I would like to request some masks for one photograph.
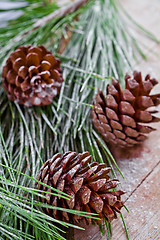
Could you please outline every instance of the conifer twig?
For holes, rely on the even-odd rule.
[[[66,6],[62,7],[61,8],[46,16],[41,19],[37,20],[38,21],[34,23],[33,31],[35,29],[43,26],[48,22],[57,17],[63,17],[67,15],[68,14],[72,13],[80,8],[81,6],[86,4],[89,0],[78,0]]]
[[[36,21],[34,23],[31,29],[26,31],[24,31],[13,38],[12,39],[12,44],[15,43],[19,42],[19,41],[33,32],[37,29],[44,26],[46,24],[55,18],[59,17],[60,18],[64,17],[68,14],[73,13],[77,10],[82,6],[83,6],[89,2],[89,0],[76,0],[76,1],[66,6],[60,8],[56,10],[48,15],[47,15]]]

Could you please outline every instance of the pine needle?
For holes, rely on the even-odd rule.
[[[119,78],[122,86],[124,83],[123,79],[124,74],[132,69],[132,62],[136,53],[143,55],[143,53],[135,40],[126,29],[124,25],[117,6],[113,0],[101,0],[91,1],[87,4],[76,11],[62,17],[53,18],[41,25],[35,28],[36,19],[40,19],[53,13],[58,7],[55,3],[49,4],[48,1],[43,2],[39,0],[31,1],[28,0],[28,6],[23,8],[24,14],[19,18],[10,22],[8,26],[0,29],[0,48],[1,52],[0,67],[1,70],[9,54],[19,46],[31,44],[36,46],[43,43],[53,54],[59,56],[60,39],[63,35],[67,36],[65,27],[73,29],[72,37],[65,51],[60,57],[62,61],[64,82],[59,96],[55,98],[50,106],[44,107],[33,107],[29,109],[9,101],[4,91],[1,86],[0,93],[0,188],[0,215],[1,219],[0,228],[3,239],[33,239],[44,240],[65,239],[57,225],[58,224],[68,227],[77,227],[70,224],[52,218],[40,211],[43,204],[38,203],[36,199],[41,193],[35,189],[35,179],[42,164],[56,153],[70,150],[79,152],[88,151],[93,155],[93,160],[100,162],[105,162],[111,166],[113,177],[115,173],[113,168],[113,164],[123,177],[122,173],[108,149],[106,145],[93,128],[90,117],[93,97],[99,89],[105,90],[106,86],[110,81],[111,77]],[[60,192],[53,189],[54,194],[67,198],[66,194]],[[110,238],[111,236],[108,223],[106,223],[107,232]],[[128,232],[122,215],[122,219],[128,238]],[[87,213],[81,213],[84,216],[88,216]],[[75,21],[77,14],[79,19]],[[51,187],[44,184],[47,188]],[[71,210],[66,210],[71,213]]]

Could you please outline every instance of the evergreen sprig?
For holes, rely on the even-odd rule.
[[[65,81],[60,92],[59,96],[55,98],[50,106],[26,108],[15,103],[9,101],[2,87],[0,89],[0,239],[32,239],[41,240],[66,239],[62,236],[63,231],[60,226],[70,227],[72,225],[62,222],[48,216],[41,211],[42,204],[37,201],[37,196],[42,193],[35,190],[35,178],[42,164],[56,152],[64,152],[69,150],[78,152],[89,151],[93,156],[93,161],[106,162],[111,166],[112,174],[115,175],[113,165],[115,165],[119,172],[123,175],[117,165],[106,145],[101,138],[93,128],[90,118],[90,114],[92,106],[92,99],[99,89],[104,90],[109,82],[112,76],[121,79],[121,85],[125,73],[132,69],[132,62],[136,51],[140,53],[134,38],[127,32],[119,13],[117,6],[113,0],[103,0],[89,1],[89,3],[76,11],[63,17],[58,17],[48,22],[43,26],[37,28],[32,31],[36,18],[40,18],[51,13],[58,8],[55,3],[51,4],[47,1],[28,1],[29,5],[24,8],[24,15],[15,21],[10,23],[8,27],[0,29],[0,47],[1,51],[0,70],[8,55],[20,45],[32,44],[36,46],[43,43],[47,48],[62,59],[63,73]],[[65,51],[61,56],[58,52],[62,36],[67,38],[67,31],[72,31],[72,37]],[[109,238],[111,234],[111,228],[110,224],[106,223]],[[69,197],[58,192],[53,194],[62,194],[62,197]],[[71,213],[74,210],[65,210]],[[74,21],[76,16],[78,16],[78,20]],[[88,213],[76,213],[84,215]],[[125,226],[124,220],[122,216],[122,220]]]

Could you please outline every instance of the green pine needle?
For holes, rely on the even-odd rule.
[[[36,46],[43,43],[53,54],[60,57],[62,62],[64,82],[59,95],[55,98],[50,106],[26,108],[8,100],[5,92],[1,86],[0,91],[0,207],[0,239],[34,239],[43,240],[66,239],[62,236],[63,230],[58,226],[72,227],[73,225],[50,217],[41,211],[43,204],[36,201],[38,196],[42,197],[41,192],[35,189],[36,176],[44,162],[58,152],[64,153],[69,150],[78,152],[89,151],[93,156],[93,161],[101,162],[105,162],[111,167],[112,175],[115,176],[113,165],[115,166],[122,176],[123,175],[106,145],[101,138],[93,128],[90,117],[93,97],[97,93],[98,89],[102,89],[105,93],[106,86],[110,81],[111,77],[115,77],[119,79],[122,86],[124,85],[124,74],[128,71],[132,70],[132,63],[136,53],[143,54],[137,43],[127,30],[117,8],[118,4],[113,0],[102,0],[90,1],[87,5],[82,7],[77,11],[62,18],[56,18],[45,24],[45,26],[32,30],[35,21],[47,15],[57,9],[58,7],[55,3],[49,4],[50,1],[28,0],[28,6],[23,8],[24,14],[19,18],[10,22],[8,26],[4,28],[0,28],[0,48],[1,52],[0,67],[1,70],[9,54],[19,46],[31,44]],[[71,40],[64,53],[60,56],[58,52],[60,40],[63,35],[67,36],[66,30],[71,28],[73,32]],[[68,198],[69,196],[52,188],[54,195]],[[68,213],[78,214],[89,217],[87,213],[66,209]],[[105,221],[109,240],[111,237],[111,226]],[[127,230],[122,214],[121,216],[128,240],[129,239]],[[97,218],[94,214],[90,218]],[[77,14],[79,19],[75,21]],[[49,188],[52,187],[42,184]],[[47,206],[49,208],[55,207]]]

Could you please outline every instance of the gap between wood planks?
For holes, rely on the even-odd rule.
[[[128,202],[127,201],[141,186],[150,176],[154,171],[156,168],[160,166],[160,161],[157,162],[159,163],[155,163],[157,164],[153,167],[152,168],[140,182],[130,194],[126,199],[124,202]],[[100,239],[100,234],[98,228],[97,231],[93,237],[92,236],[91,240],[97,240],[104,239],[102,236]],[[131,240],[139,240],[139,236],[143,233],[140,232]],[[153,216],[155,216],[157,212],[157,210],[154,215],[153,213]],[[148,230],[148,226],[146,222],[145,227],[146,225]],[[104,237],[108,236],[106,235],[106,233]],[[147,240],[147,238],[145,239]],[[144,229],[144,226],[143,227]]]
[[[149,177],[156,167],[158,167],[159,163],[160,165],[160,160],[147,174],[135,188],[129,195],[125,200],[124,203],[127,202],[127,201],[134,193],[142,184],[145,180]]]

